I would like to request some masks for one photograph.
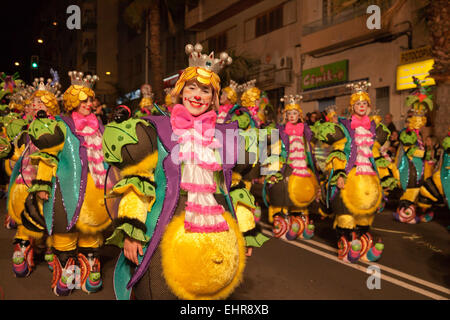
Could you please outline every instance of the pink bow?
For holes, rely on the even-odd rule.
[[[171,115],[171,123],[174,133],[181,136],[186,130],[193,128],[205,138],[210,138],[214,137],[215,132],[214,132],[216,121],[217,116],[214,111],[210,111],[196,117],[192,116],[187,109],[182,105],[178,104],[174,106]]]
[[[228,111],[234,106],[231,104],[226,104],[228,105],[223,105],[219,106],[219,114],[223,112],[226,113],[230,112]]]
[[[76,130],[79,131],[83,131],[86,126],[91,128],[97,131],[99,127],[99,124],[95,114],[92,113],[87,116],[84,116],[75,111],[75,112],[72,113],[72,117],[75,123]]]
[[[370,122],[370,120],[368,116],[364,116],[361,118],[353,114],[351,122],[351,127],[353,130],[359,127],[362,127],[366,129],[367,130],[369,130],[371,125]]]
[[[297,136],[303,136],[304,128],[304,124],[302,123],[293,124],[290,122],[288,122],[285,127],[285,132],[290,136],[294,135]]]

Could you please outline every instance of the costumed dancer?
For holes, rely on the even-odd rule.
[[[22,220],[22,216],[27,214],[24,211],[26,199],[30,193],[35,192],[31,186],[36,184],[37,170],[37,166],[32,163],[32,155],[39,150],[31,141],[27,131],[27,121],[28,115],[26,111],[23,119],[19,119],[12,123],[8,128],[16,127],[19,133],[15,136],[13,143],[17,160],[11,175],[9,186],[7,204],[8,213],[17,226],[17,232],[13,241],[14,248],[12,260],[12,269],[17,277],[26,277],[31,273],[34,267],[34,254],[44,253],[45,248],[45,244],[40,233],[36,234],[25,227]],[[45,85],[44,78],[35,79],[33,85],[34,91],[30,98],[34,111],[42,113],[44,117],[49,116],[54,116],[60,113],[57,97],[58,98],[60,94],[59,83],[51,84],[53,80],[49,79]],[[29,221],[25,219],[25,224]]]
[[[420,188],[424,181],[425,157],[425,150],[422,137],[420,130],[426,123],[426,113],[428,109],[431,111],[433,107],[433,103],[429,88],[422,87],[419,79],[413,77],[413,80],[417,87],[413,91],[406,99],[406,106],[411,107],[412,115],[408,120],[408,127],[403,129],[400,133],[399,139],[400,143],[396,156],[395,161],[399,171],[400,182],[403,193],[396,211],[393,215],[395,219],[401,222],[412,224],[431,221],[433,217],[432,212],[428,214],[418,215],[416,211],[416,204]]]
[[[231,182],[231,171],[236,161],[236,140],[226,142],[226,129],[237,132],[237,124],[216,124],[216,114],[213,108],[219,104],[220,82],[217,72],[226,64],[232,63],[227,53],[220,53],[220,59],[201,54],[202,45],[186,45],[186,52],[189,56],[189,67],[184,70],[171,93],[177,101],[170,116],[150,116],[143,118],[144,122],[129,119],[119,123],[113,122],[106,127],[103,144],[106,160],[121,169],[123,187],[112,189],[122,195],[116,222],[118,226],[108,242],[124,249],[117,263],[115,273],[115,291],[118,299],[129,299],[133,287],[136,298],[159,299],[222,299],[228,297],[241,281],[245,264],[245,243],[237,224],[226,208],[232,212],[232,206],[228,195]],[[114,131],[123,127],[128,128],[127,134],[135,139],[126,138],[116,143]],[[138,265],[132,276],[128,260]]]
[[[220,97],[220,105],[218,111],[217,123],[224,123],[227,116],[231,109],[236,106],[236,104],[238,100],[238,85],[235,81],[231,80],[230,81],[229,86],[228,86],[223,89],[222,88],[222,93]]]
[[[437,169],[432,176],[425,180],[420,189],[418,200],[418,204],[422,211],[433,216],[437,206],[441,206],[447,204],[447,206],[450,210],[450,127],[449,127],[447,136],[442,141],[443,152],[436,166]]]
[[[298,238],[309,239],[314,236],[314,227],[313,222],[309,217],[308,206],[317,198],[319,190],[319,184],[312,152],[311,140],[313,136],[312,132],[307,124],[303,122],[302,110],[300,106],[301,96],[297,95],[283,96],[281,101],[285,103],[285,108],[287,119],[287,124],[278,126],[282,145],[280,156],[275,159],[281,165],[281,170],[266,176],[266,183],[269,208],[269,222],[273,223],[273,235],[278,238],[284,236],[289,240],[294,240]]]
[[[99,77],[89,75],[84,78],[82,72],[70,71],[71,85],[63,95],[64,106],[70,116],[56,116],[55,120],[48,118],[38,118],[31,123],[29,133],[35,146],[39,148],[39,152],[32,154],[31,158],[38,163],[38,172],[25,205],[25,212],[21,220],[28,229],[38,235],[50,234],[48,245],[52,247],[52,253],[45,256],[53,272],[51,288],[56,295],[69,295],[75,287],[89,293],[98,291],[102,286],[99,250],[103,242],[102,232],[112,223],[104,206],[104,188],[107,164],[103,162],[102,141],[103,126],[92,112],[93,102],[95,94],[92,88]],[[75,264],[81,269],[79,286],[67,282],[75,278]]]
[[[353,90],[350,100],[351,115],[350,119],[339,118],[339,124],[327,122],[321,126],[318,138],[332,146],[333,150],[328,157],[327,164],[330,174],[326,188],[327,192],[323,194],[325,198],[326,208],[319,207],[319,212],[326,216],[331,212],[335,215],[333,227],[337,230],[338,239],[338,258],[344,261],[353,263],[361,259],[368,261],[375,261],[380,258],[384,247],[380,240],[374,241],[372,236],[369,232],[370,227],[381,204],[383,193],[379,174],[374,159],[374,145],[377,139],[376,126],[375,121],[370,121],[369,116],[371,109],[371,102],[367,90],[371,83],[360,82],[349,85]]]
[[[166,110],[170,113],[172,112],[173,107],[175,103],[174,104],[173,98],[171,94],[171,90],[172,92],[173,88],[166,88],[164,89],[165,95],[165,102],[164,106]]]
[[[141,96],[142,96],[141,100],[139,104],[139,109],[136,111],[134,116],[140,118],[153,114],[152,111],[154,109],[153,102],[154,93],[152,91],[152,87],[148,84],[143,84],[141,87]]]

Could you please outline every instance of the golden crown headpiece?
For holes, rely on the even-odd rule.
[[[141,90],[141,94],[142,98],[149,98],[153,100],[154,94],[152,91],[152,89],[151,85],[147,84],[143,84],[140,89]]]
[[[236,92],[238,92],[238,90],[239,84],[233,80],[230,80],[230,82],[228,86],[230,88]]]
[[[71,79],[71,84],[73,85],[77,85],[85,87],[92,89],[96,81],[99,81],[99,77],[96,75],[90,76],[92,75],[88,75],[84,77],[84,72],[70,71],[68,74]]]
[[[279,100],[282,102],[284,102],[285,106],[285,108],[284,106],[285,111],[296,110],[301,113],[302,113],[302,108],[301,110],[300,104],[303,98],[303,96],[298,94],[294,95],[290,94],[292,95],[286,95]]]
[[[17,84],[15,90],[15,92],[9,96],[9,100],[15,102],[13,103],[23,104],[26,99],[27,99],[29,90],[28,87],[30,86],[25,86],[25,84],[21,82],[22,83]]]
[[[244,92],[251,89],[256,87],[256,79],[253,79],[247,82],[237,86],[237,90],[240,92]]]
[[[351,88],[354,95],[355,94],[365,92],[366,94],[371,84],[371,83],[367,81],[358,81],[360,82],[351,83],[346,86],[347,88]]]
[[[191,44],[187,44],[185,48],[185,52],[189,57],[189,67],[199,67],[216,73],[217,75],[223,67],[232,63],[232,58],[225,52],[220,53],[219,59],[214,57],[214,52],[212,52],[208,55],[206,54],[202,54],[203,46],[198,43],[194,46]]]
[[[325,108],[325,110],[326,114],[328,115],[333,113],[337,113],[337,106],[335,105],[331,105]]]
[[[46,82],[44,78],[42,77],[40,78],[35,78],[32,84],[28,89],[28,92],[33,93],[37,91],[46,91],[52,93],[57,99],[61,96],[61,92],[60,90],[61,86],[59,82],[53,81],[52,79],[48,78]]]
[[[366,100],[369,104],[370,105],[371,103],[370,98],[368,92],[368,90],[371,85],[371,83],[367,81],[358,81],[360,82],[356,82],[348,84],[347,84],[346,88],[351,88],[352,92],[352,94],[350,100],[350,107],[354,105],[357,101],[362,101]]]

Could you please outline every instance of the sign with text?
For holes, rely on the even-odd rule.
[[[400,53],[400,64],[406,64],[418,61],[421,61],[432,58],[431,46],[425,46],[419,48],[405,51]]]
[[[314,68],[303,70],[302,75],[302,89],[305,90],[311,89],[315,89],[345,82],[348,80],[348,60],[344,60],[337,62],[333,63]]]
[[[435,85],[435,80],[429,76],[429,72],[432,68],[434,63],[434,59],[430,59],[421,61],[409,64],[401,65],[397,67],[397,90],[403,90],[415,88],[416,86],[413,81],[413,76],[421,80],[425,80],[425,82],[422,82],[422,86],[426,86]]]

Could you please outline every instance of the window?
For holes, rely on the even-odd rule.
[[[279,6],[257,17],[256,16],[255,31],[255,36],[258,37],[271,32],[280,28],[283,26],[283,6]]]
[[[331,106],[336,105],[336,101],[335,97],[331,97],[333,98],[327,98],[318,100],[319,104],[319,112],[325,111],[327,107]]]
[[[198,7],[199,3],[199,0],[188,0],[186,1],[187,11],[190,11]]]
[[[227,32],[225,32],[208,39],[208,49],[210,52],[213,51],[217,53],[224,51],[227,49]]]
[[[377,110],[379,110],[379,114],[382,116],[390,112],[389,95],[390,86],[386,86],[386,87],[376,88],[376,103],[375,105]]]

